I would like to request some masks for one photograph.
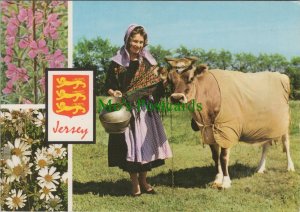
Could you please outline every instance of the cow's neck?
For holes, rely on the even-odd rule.
[[[202,109],[200,112],[196,111],[192,113],[193,118],[197,121],[204,125],[210,125],[214,123],[216,117],[219,112],[220,108],[220,93],[219,88],[217,82],[213,76],[209,71],[206,71],[199,76],[198,76],[195,82],[196,89],[195,90],[195,98],[196,102],[201,102],[202,104]]]

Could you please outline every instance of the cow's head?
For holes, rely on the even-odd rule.
[[[195,63],[198,59],[195,57],[186,57],[184,58],[166,58],[166,61],[170,64],[171,68],[167,74],[167,79],[172,88],[171,101],[176,102],[186,103],[190,101],[195,98],[196,89],[195,82],[195,78],[199,77],[204,71],[208,70],[206,65],[200,65],[196,66]],[[166,73],[163,75],[162,76],[166,76]]]

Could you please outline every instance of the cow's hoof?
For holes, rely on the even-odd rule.
[[[213,182],[211,185],[212,188],[215,189],[220,189],[222,186],[222,184],[217,183]]]
[[[294,172],[295,170],[293,162],[290,160],[288,160],[288,166],[287,170],[290,171]]]
[[[223,179],[222,185],[222,189],[227,189],[231,187],[231,181],[229,176],[224,176]]]
[[[265,172],[265,169],[261,169],[257,170],[257,173],[262,174]]]
[[[217,174],[214,181],[214,184],[217,184],[221,185],[223,180],[223,174]]]
[[[213,181],[211,187],[214,188],[218,188],[222,187],[223,175],[224,174],[220,174],[220,173],[216,175],[214,182]]]

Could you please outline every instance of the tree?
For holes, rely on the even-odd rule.
[[[212,49],[210,50],[203,55],[203,59],[207,65],[211,68],[219,68],[218,65],[218,54],[216,50],[214,49]]]
[[[256,60],[257,62],[257,58],[253,55],[250,53],[237,53],[239,54],[235,54],[235,58],[233,63],[232,64],[233,69],[238,71],[245,72],[255,72],[257,71],[256,67],[257,65]]]
[[[295,57],[293,58],[292,58],[290,63],[286,69],[284,73],[288,75],[290,79],[291,89],[291,98],[300,100],[300,57]]]
[[[284,72],[286,69],[288,65],[288,63],[287,59],[283,56],[279,54],[272,54],[270,55],[270,59],[272,62],[270,67],[270,71]]]
[[[110,62],[110,58],[116,53],[119,47],[111,45],[110,41],[108,39],[104,40],[99,37],[95,39],[88,40],[84,38],[77,43],[74,49],[74,56],[73,54],[74,62],[74,67],[79,68],[83,68],[92,69],[96,71],[96,80],[95,91],[96,95],[103,94],[102,91],[104,84],[105,79],[105,75],[109,67]]]
[[[223,70],[229,69],[231,68],[232,60],[232,54],[228,51],[224,51],[226,50],[222,49],[217,56],[217,60],[216,63],[217,67],[221,68],[219,69],[225,69]]]
[[[156,46],[150,46],[149,49],[151,53],[157,61],[159,66],[166,66],[167,64],[165,60],[165,57],[173,55],[172,54],[170,50],[166,50],[160,45]]]
[[[175,55],[172,56],[178,57],[182,57],[193,56],[191,50],[187,49],[185,46],[181,45],[180,46],[180,47],[175,50]]]

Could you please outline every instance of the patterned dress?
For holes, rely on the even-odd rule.
[[[108,162],[110,167],[116,166],[128,172],[138,172],[149,171],[153,168],[164,164],[164,159],[172,157],[172,153],[159,115],[156,111],[147,111],[145,106],[142,106],[139,111],[133,108],[132,111],[132,116],[129,126],[123,134],[109,134],[108,155]],[[133,102],[140,98],[144,99],[147,102],[157,100],[162,92],[160,79],[155,76],[152,71],[155,67],[150,65],[144,58],[142,61],[131,61],[129,67],[125,68],[112,61],[108,74],[107,75],[105,86],[106,91],[110,89],[119,90],[124,94],[134,96],[134,93],[138,93],[135,98],[130,98]],[[151,88],[156,87],[155,91]]]

